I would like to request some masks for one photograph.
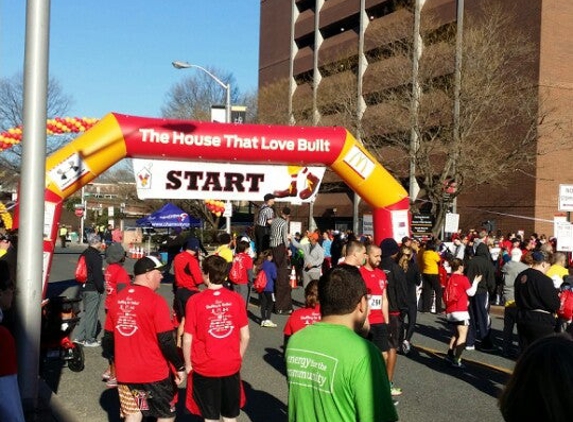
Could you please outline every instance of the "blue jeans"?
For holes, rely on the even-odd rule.
[[[95,291],[82,291],[82,297],[84,312],[81,318],[79,328],[75,338],[79,340],[94,341],[96,340],[99,320],[98,317],[103,295]]]

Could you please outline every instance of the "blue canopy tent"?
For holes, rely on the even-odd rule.
[[[160,209],[147,216],[137,220],[136,224],[141,227],[150,226],[154,228],[170,228],[177,227],[186,228],[193,227],[200,228],[202,224],[201,220],[190,216],[190,215],[171,203],[167,203]]]
[[[202,221],[191,216],[172,203],[167,203],[162,208],[143,218],[136,220],[136,225],[140,227],[167,228],[186,228],[193,227],[200,228],[202,225]],[[147,245],[147,252],[149,255],[151,248],[151,237],[149,235]]]

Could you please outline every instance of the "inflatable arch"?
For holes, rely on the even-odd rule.
[[[409,202],[407,192],[345,128],[251,125],[246,123],[241,125],[137,117],[114,113],[110,113],[76,139],[47,158],[45,201],[46,207],[44,253],[51,257],[57,237],[57,223],[60,217],[63,200],[88,183],[123,158],[145,158],[219,162],[294,165],[315,165],[328,166],[335,172],[372,207],[374,234],[376,243],[387,237],[393,237],[398,240],[409,233],[409,221],[408,216]],[[45,275],[49,274],[50,258]]]

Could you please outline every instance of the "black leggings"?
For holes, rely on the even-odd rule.
[[[264,291],[266,292],[259,293],[260,304],[261,308],[261,316],[262,320],[270,320],[274,305],[273,294],[272,292],[268,292]]]
[[[442,312],[442,287],[441,287],[439,274],[423,274],[422,276],[423,282],[422,297],[422,312],[430,312],[432,305],[433,294],[435,291],[435,307],[436,313]]]
[[[404,327],[404,332],[402,341],[406,340],[410,342],[414,333],[417,319],[417,303],[410,303],[406,311],[401,311],[405,314],[404,322],[405,320]]]

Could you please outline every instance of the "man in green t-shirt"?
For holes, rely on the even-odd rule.
[[[382,356],[374,345],[359,335],[367,332],[369,327],[367,321],[368,309],[367,290],[358,268],[342,264],[320,279],[318,296],[321,308],[322,320],[299,331],[289,339],[286,355],[287,376],[289,388],[289,401],[288,408],[289,422],[338,421],[384,422],[397,421],[398,417],[390,395],[390,386]]]

